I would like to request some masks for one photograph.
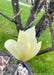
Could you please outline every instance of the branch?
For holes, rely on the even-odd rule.
[[[49,52],[54,50],[52,47],[50,47],[43,50],[40,50],[38,54],[36,55],[39,55]]]
[[[35,1],[30,13],[30,14],[27,21],[25,26],[28,26],[34,19],[33,15],[34,15],[37,10],[40,0],[33,0]]]
[[[26,30],[32,26],[32,25],[36,20],[36,19],[30,23],[30,25],[24,28],[22,28],[22,30]],[[7,31],[7,33],[13,37],[17,38],[19,37],[11,34]]]
[[[52,26],[52,19],[54,15],[54,11],[52,14],[48,15],[47,6],[47,0],[44,0],[44,5],[45,11],[45,15],[48,20],[48,23],[51,35],[52,43],[52,47],[46,48],[48,49],[41,50],[38,54],[38,55],[43,54],[47,52],[49,52],[53,50],[54,50],[54,34]],[[50,9],[50,11],[51,11],[51,10]]]
[[[25,30],[31,27],[32,25],[36,20],[32,21],[26,28],[25,26]]]
[[[10,35],[13,37],[18,38],[18,36],[13,35],[8,32],[6,33]]]
[[[47,0],[44,0],[44,5],[45,11],[45,15],[47,15]]]
[[[22,10],[22,9],[13,17],[12,21],[13,20],[18,16],[21,14]]]
[[[0,13],[1,15],[10,21],[15,23],[19,23],[17,22],[14,20],[13,20],[7,16],[5,15],[1,12]]]
[[[53,49],[54,47],[54,34],[52,26],[52,19],[50,18],[49,17],[48,22],[51,35],[52,45]]]
[[[35,10],[34,11],[36,12],[38,8],[40,1],[41,0],[35,0],[34,3],[34,5],[31,11]]]
[[[14,14],[15,15],[19,12],[19,5],[18,0],[11,0],[13,8]],[[20,15],[16,17],[15,18],[15,20],[20,23],[14,23],[16,24],[17,32],[19,32],[19,31],[22,27],[21,19]]]
[[[36,31],[36,34],[37,40],[45,29],[46,31],[47,26],[45,22],[44,24],[45,20],[45,15],[42,16],[42,17],[35,27]]]
[[[50,16],[51,19],[54,15],[54,11]]]
[[[38,14],[43,6],[44,3],[43,0],[37,10],[37,12]]]
[[[29,25],[24,28],[22,28],[22,30],[26,30],[32,26],[32,25],[36,20],[35,18]]]

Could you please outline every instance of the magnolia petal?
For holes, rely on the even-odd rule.
[[[7,40],[4,45],[7,50],[15,57],[18,59],[20,58],[17,52],[15,47],[16,43],[17,42],[11,39],[9,40]]]
[[[35,35],[36,35],[35,30],[35,26],[31,28],[30,28],[24,32],[28,35],[28,38],[30,38],[31,44],[31,51],[30,52],[33,50],[37,43],[37,41]]]
[[[39,42],[36,46],[35,50],[31,51],[31,54],[30,52],[24,61],[30,60],[30,59],[36,55],[37,55],[37,54],[39,51],[41,47],[41,42]]]
[[[21,60],[23,60],[27,54],[30,49],[30,42],[25,32],[24,31],[20,31],[19,34],[17,44],[16,49],[18,53],[21,57]]]

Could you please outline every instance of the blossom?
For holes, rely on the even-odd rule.
[[[12,39],[7,40],[4,45],[7,50],[15,57],[19,60],[24,61],[30,60],[30,59],[36,55],[37,55],[37,54],[39,51],[41,47],[41,42],[38,42],[38,44],[35,36],[35,27],[31,27],[33,28],[30,28],[25,31],[20,31],[22,30],[19,31],[18,40],[16,41]]]

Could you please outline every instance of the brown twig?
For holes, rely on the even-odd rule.
[[[36,20],[36,19],[30,23],[29,26],[22,28],[22,30],[26,30],[32,26],[32,25]],[[13,35],[8,32],[7,33],[13,37],[18,38],[18,36]]]
[[[49,52],[54,50],[54,48],[50,47],[43,50],[40,50],[38,54],[36,55],[39,55]]]
[[[1,12],[0,13],[1,15],[10,21],[15,23],[19,23],[14,20],[10,18]]]
[[[37,19],[34,20],[27,26],[23,28],[22,29],[22,30],[26,30],[32,26],[32,25],[36,20]]]
[[[13,35],[8,32],[6,33],[10,35],[13,37],[18,38],[18,36]]]
[[[13,17],[12,21],[13,20],[18,16],[21,14],[22,10],[22,9]]]
[[[51,16],[48,20],[49,27],[51,35],[52,45],[53,48],[54,46],[54,34],[52,26],[52,21]]]
[[[54,15],[54,11],[50,16],[51,19]]]
[[[29,25],[24,27],[23,29],[22,27],[22,30],[26,30],[31,27],[34,22],[39,19],[37,16],[37,12],[35,12],[34,16],[33,14],[34,19]]]
[[[16,15],[19,11],[19,4],[18,0],[11,0],[13,8],[14,15]],[[21,19],[20,15],[16,17],[15,16],[15,21],[19,23],[15,23],[17,31],[19,34],[19,30],[23,28],[22,27]]]
[[[47,0],[44,0],[44,2],[45,14],[46,18],[50,17],[49,16],[47,8]]]
[[[52,14],[51,14],[47,12],[47,1],[46,0],[44,0],[45,16],[46,16],[46,18],[48,19],[48,26],[49,26],[50,32],[51,33],[51,40],[52,40],[52,48],[54,48],[54,32],[53,32],[53,28],[52,28],[52,20],[54,15],[54,12],[52,12]],[[48,14],[50,14],[49,17]],[[52,11],[50,10],[50,11]],[[51,8],[50,8],[51,9]]]
[[[44,5],[45,11],[45,15],[47,15],[47,0],[44,0]]]

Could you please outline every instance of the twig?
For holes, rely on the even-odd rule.
[[[17,22],[14,20],[13,20],[1,12],[0,13],[1,15],[10,21],[15,23],[19,23]]]
[[[19,4],[18,0],[11,0],[13,8],[14,14],[15,15],[19,12]],[[21,19],[20,15],[16,17],[15,17],[15,21],[19,23],[15,23],[16,25],[17,32],[19,33],[19,31],[22,27]]]
[[[52,44],[52,48],[54,48],[54,34],[52,26],[52,21],[54,14],[54,12],[52,12],[52,14],[47,12],[47,1],[45,0],[44,1],[45,13],[46,18],[48,19],[48,23],[51,35]],[[50,6],[50,10],[51,12],[51,8]],[[49,13],[49,17],[48,15]],[[49,8],[49,7],[48,6],[48,8]],[[49,10],[48,9],[48,11],[49,11]]]
[[[32,26],[32,25],[36,20],[36,19],[30,23],[29,26],[28,26],[24,28],[22,28],[22,30],[26,30]],[[17,38],[19,37],[11,34],[7,31],[7,33],[13,37]]]
[[[7,33],[13,37],[18,38],[18,36],[13,35],[8,32]]]
[[[50,17],[48,21],[48,22],[51,35],[52,45],[53,48],[54,46],[54,34],[52,26],[52,21]]]
[[[34,22],[40,18],[37,18],[37,12],[35,12],[34,16],[33,14],[34,19],[29,25],[24,27],[23,29],[22,27],[22,30],[26,30],[31,27]]]
[[[43,0],[37,10],[37,12],[38,14],[43,6],[44,3]]]
[[[45,11],[45,15],[47,15],[47,0],[44,0],[44,5]]]
[[[12,21],[13,20],[18,16],[21,14],[22,10],[22,9],[13,17]]]
[[[54,11],[50,16],[51,19],[54,15]]]
[[[39,52],[37,55],[40,55],[54,50],[54,33],[52,27],[51,23],[52,25],[52,18],[54,15],[54,11],[48,18],[47,6],[47,2],[48,1],[44,0],[44,5],[45,11],[45,15],[48,20],[49,27],[51,35],[52,43],[52,47],[50,47],[40,51]]]
[[[29,16],[25,26],[28,26],[34,19],[33,15],[34,15],[37,10],[38,6],[39,6],[40,0],[34,0],[34,4],[32,8]]]
[[[32,26],[32,25],[36,20],[37,19],[34,20],[27,26],[23,28],[22,29],[22,30],[26,30]]]
[[[46,31],[47,26],[45,22],[44,24],[45,20],[45,15],[43,15],[40,20],[35,27],[36,31],[36,34],[37,40],[45,29]]]
[[[43,54],[54,50],[52,47],[50,47],[43,50],[40,50],[38,54],[36,55],[42,55]]]

